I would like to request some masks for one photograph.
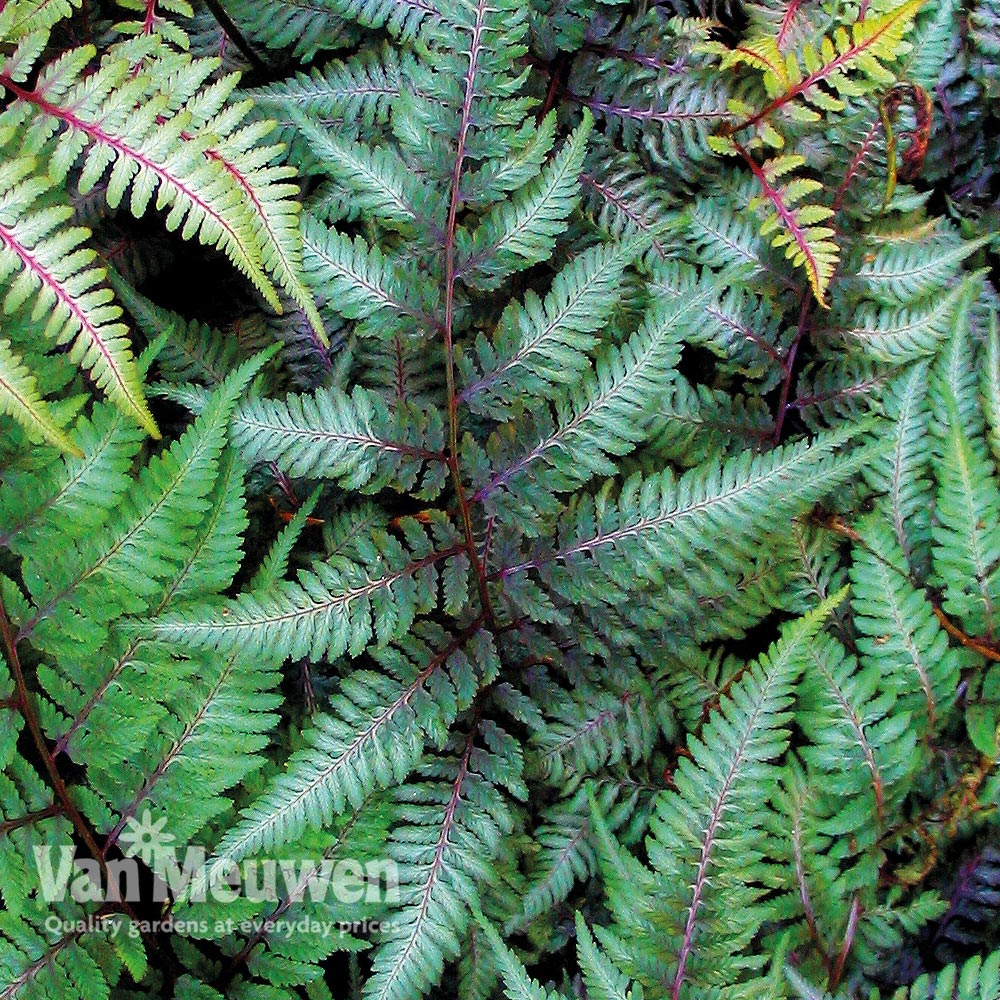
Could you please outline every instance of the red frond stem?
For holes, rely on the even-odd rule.
[[[795,17],[802,4],[802,0],[790,0],[783,16],[782,20],[776,40],[777,47],[781,49],[787,39],[791,27]]]
[[[492,543],[496,517],[491,515],[487,520],[486,535],[481,561],[482,571],[485,575],[487,567],[490,550]]]
[[[964,632],[960,627],[953,623],[938,604],[935,601],[932,605],[935,616],[946,632],[963,646],[968,648],[994,662],[1000,662],[1000,651],[993,645],[983,640],[971,637]]]
[[[795,873],[799,892],[799,896],[809,933],[814,945],[824,964],[828,966],[829,961],[826,946],[821,937],[816,921],[815,914],[807,882],[802,847],[801,811],[796,811],[792,832],[792,838]]]
[[[830,975],[829,986],[830,992],[836,992],[840,982],[848,956],[852,947],[861,911],[860,899],[856,894],[852,901],[841,947],[838,954],[832,971]]]
[[[405,401],[405,378],[404,355],[404,347],[402,338],[397,335],[394,339],[394,355],[395,383],[397,400],[401,402]]]
[[[488,582],[477,552],[469,503],[466,497],[458,461],[458,420],[454,365],[454,316],[456,275],[455,242],[462,173],[466,154],[466,144],[472,121],[472,108],[486,16],[488,6],[486,0],[478,0],[475,25],[468,53],[469,63],[464,82],[464,93],[445,235],[445,314],[443,335],[445,347],[449,434],[448,462],[460,511],[469,559],[475,571],[478,592],[483,613],[491,628],[495,628],[496,622],[488,587]]]
[[[794,365],[799,345],[807,329],[809,316],[813,298],[809,291],[802,295],[799,319],[796,335],[788,350],[784,364],[785,371],[780,393],[775,419],[773,438],[773,443],[776,447],[780,442],[785,416],[789,408],[788,402],[794,374]]]
[[[0,599],[0,636],[15,685],[20,712],[24,718],[39,756],[48,774],[59,808],[71,821],[77,834],[89,853],[99,864],[103,878],[108,883],[108,874],[103,855],[92,832],[72,800],[67,787],[56,765],[33,707],[17,649],[15,634],[1,597]]]
[[[536,119],[539,123],[543,120],[555,104],[558,93],[563,81],[563,77],[566,69],[566,60],[558,55],[549,68],[550,79],[545,99],[537,114]]]
[[[782,73],[783,68],[780,63],[780,59],[777,64],[772,60],[768,58],[761,52],[756,51],[746,46],[739,45],[734,48],[735,52],[742,53],[752,65],[763,64],[773,74],[778,75]]]
[[[4,836],[21,828],[32,825],[45,819],[62,815],[62,808],[55,803],[43,809],[37,810],[14,819],[0,823],[0,836]]]

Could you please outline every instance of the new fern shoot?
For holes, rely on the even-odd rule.
[[[1000,998],[1000,831],[1000,306],[996,293],[998,6],[993,2],[664,0],[0,0],[0,1000],[421,1000],[643,1000]]]

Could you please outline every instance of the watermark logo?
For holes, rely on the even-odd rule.
[[[330,920],[304,916],[293,919],[266,920],[220,918],[211,920],[202,918],[179,918],[169,913],[157,920],[138,920],[127,918],[120,912],[107,915],[66,920],[55,914],[45,917],[44,928],[52,934],[91,934],[106,935],[113,940],[122,936],[134,939],[150,934],[173,933],[204,938],[238,934],[247,937],[265,932],[270,939],[290,939],[294,936],[306,935],[325,938],[335,935],[367,936],[372,934],[392,932],[400,926],[398,921],[369,919],[352,921]]]
[[[399,876],[396,864],[390,859],[360,861],[349,858],[274,858],[234,860],[212,866],[213,877],[207,878],[209,856],[202,846],[187,846],[181,859],[174,835],[167,830],[167,817],[155,820],[147,809],[138,819],[128,816],[118,840],[124,856],[101,864],[95,859],[77,857],[73,845],[34,847],[34,855],[43,899],[51,903],[72,899],[80,903],[165,902],[182,897],[194,903],[210,900],[224,904],[241,899],[270,902],[307,900],[320,903],[331,900],[347,904],[393,904],[399,902]]]
[[[133,817],[128,817],[118,840],[124,854],[133,857],[137,856],[148,866],[153,867],[157,859],[167,853],[175,857],[174,835],[166,831],[167,820],[165,816],[154,822],[150,811],[146,808],[138,821]]]

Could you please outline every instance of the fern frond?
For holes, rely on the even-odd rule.
[[[572,787],[574,777],[597,773],[602,769],[626,761],[634,768],[651,755],[657,733],[653,695],[640,683],[633,683],[622,693],[604,689],[586,690],[586,701],[582,704],[573,700],[549,712],[552,718],[532,736],[533,757],[539,770],[557,787]]]
[[[886,413],[892,422],[887,433],[892,449],[877,456],[864,471],[865,477],[875,491],[884,496],[884,504],[897,541],[912,573],[926,565],[929,553],[932,495],[930,479],[930,457],[923,445],[931,431],[931,411],[928,402],[928,365],[914,364],[888,386],[882,398]]]
[[[489,177],[492,166],[503,160],[506,149],[522,144],[531,130],[522,127],[535,101],[522,92],[527,73],[519,60],[529,52],[525,36],[528,29],[528,10],[508,0],[467,4],[444,0],[438,4],[442,19],[427,18],[422,27],[421,46],[426,54],[414,62],[408,92],[393,120],[393,129],[407,159],[411,157],[441,184],[457,177],[459,183],[467,160],[479,166],[481,178]],[[502,192],[482,192],[492,200],[500,200]],[[544,198],[544,191],[536,188],[536,194]]]
[[[402,77],[407,75],[411,57],[389,46],[363,51],[344,61],[331,61],[323,70],[313,69],[309,74],[300,73],[283,81],[246,91],[260,111],[277,120],[283,139],[290,140],[300,118],[322,127],[336,126],[342,135],[369,134],[387,123],[389,108],[400,92]]]
[[[473,233],[460,232],[456,245],[456,275],[475,287],[486,289],[495,288],[502,279],[515,271],[522,270],[548,258],[553,251],[556,235],[564,229],[568,217],[579,197],[579,178],[593,121],[588,113],[559,152],[534,180],[520,191],[508,202],[500,202],[483,219]]]
[[[293,755],[286,770],[257,801],[245,810],[239,822],[225,835],[204,875],[190,885],[191,898],[225,871],[228,862],[296,840],[304,830],[328,822],[349,805],[358,808],[370,790],[398,785],[417,764],[426,736],[441,734],[461,709],[469,707],[483,679],[494,677],[499,666],[491,642],[474,625],[452,640],[434,626],[420,625],[396,646],[375,655],[381,670],[355,674],[332,699],[329,712],[319,717],[306,736],[304,749]]]
[[[980,388],[986,425],[986,431],[991,453],[995,462],[1000,462],[1000,312],[994,310],[990,313],[986,344],[986,363],[983,367]]]
[[[136,19],[129,19],[116,23],[112,30],[119,34],[127,36],[158,34],[177,49],[188,50],[190,43],[187,32],[166,14],[181,18],[193,18],[195,12],[188,0],[157,0],[153,4],[143,0],[116,0],[118,7],[142,16]]]
[[[808,666],[799,691],[800,710],[797,716],[811,742],[801,752],[816,789],[838,799],[845,807],[830,819],[841,833],[853,832],[857,839],[857,853],[875,837],[896,804],[905,796],[919,759],[914,728],[908,712],[895,710],[896,692],[885,685],[879,665],[868,660],[860,663],[830,636],[818,636],[808,654]]]
[[[9,415],[36,437],[44,440],[63,451],[82,457],[81,453],[55,421],[55,416],[41,395],[36,380],[22,359],[14,351],[9,341],[0,339],[0,412]]]
[[[593,937],[582,916],[578,911],[576,915],[576,925],[578,941],[578,954],[588,995],[596,1000],[643,1000],[643,991],[641,985],[637,983],[633,985],[627,977],[612,965],[610,961],[599,950]]]
[[[433,329],[436,322],[432,315],[436,297],[433,290],[412,269],[387,258],[378,248],[368,246],[361,237],[351,239],[307,215],[303,220],[304,264],[307,279],[323,302],[345,318],[362,321],[360,331],[365,335],[381,337],[405,335],[416,320],[418,329]]]
[[[467,171],[462,179],[462,196],[465,203],[478,208],[484,208],[499,201],[505,193],[518,191],[538,176],[555,142],[556,114],[550,111],[538,124],[527,119],[512,139],[510,149],[503,160],[488,160],[480,169]]]
[[[442,417],[434,408],[426,411],[402,403],[391,412],[379,396],[359,387],[350,395],[336,389],[322,390],[311,396],[289,396],[282,401],[260,400],[244,404],[233,417],[232,440],[249,462],[271,461],[294,477],[335,479],[346,488],[375,492],[391,483],[401,490],[413,490],[420,481],[420,495],[432,498],[441,490],[446,472],[442,452],[444,433]]]
[[[935,509],[935,523],[932,529],[935,574],[946,588],[945,611],[963,622],[971,634],[994,634],[995,606],[1000,594],[1000,579],[996,570],[1000,565],[1000,532],[996,518],[1000,518],[1000,494],[997,489],[992,463],[987,459],[981,439],[970,439],[965,435],[956,402],[945,397],[942,408],[948,430],[936,467],[938,486]]]
[[[556,420],[550,423],[545,414],[525,420],[532,447],[511,460],[493,462],[500,466],[473,496],[478,501],[488,501],[488,509],[506,518],[518,517],[512,510],[545,507],[541,494],[573,489],[595,475],[609,475],[615,470],[611,456],[627,455],[646,435],[647,418],[656,412],[659,393],[670,386],[680,357],[682,341],[710,335],[699,312],[715,299],[716,286],[711,277],[689,285],[683,272],[667,276],[654,305],[647,313],[640,327],[621,348],[611,347],[597,354],[593,376],[587,371],[579,381],[555,393]],[[510,499],[494,496],[501,488],[511,493]],[[543,472],[537,468],[543,461],[549,468]]]
[[[383,29],[389,34],[402,40],[412,40],[417,34],[423,21],[438,16],[437,6],[429,0],[318,0],[312,9],[330,15],[334,14],[343,19],[353,21],[369,29]],[[300,38],[306,28],[308,13],[288,0],[279,0],[279,6],[291,9],[279,19],[279,30],[290,39]],[[273,37],[275,28],[265,21],[261,29]],[[244,4],[248,9],[257,6],[244,0]]]
[[[115,208],[130,190],[129,208],[137,216],[143,215],[155,195],[158,209],[169,208],[165,224],[188,239],[196,236],[204,245],[219,247],[278,312],[281,307],[268,271],[307,312],[313,309],[298,275],[298,232],[294,225],[297,204],[288,197],[295,189],[284,183],[291,171],[273,164],[280,148],[259,145],[260,138],[270,130],[265,124],[238,129],[252,106],[247,102],[222,108],[237,83],[236,76],[225,77],[198,93],[200,87],[216,66],[212,61],[169,55],[148,61],[135,72],[130,46],[109,52],[95,74],[82,81],[77,79],[94,54],[92,48],[75,49],[43,70],[31,91],[3,77],[0,83],[15,99],[3,116],[9,123],[27,123],[30,134],[46,137],[61,128],[49,170],[54,180],[62,180],[82,155],[81,191],[86,193],[107,176],[107,202]],[[173,93],[161,93],[157,81],[163,77],[173,79]],[[136,57],[151,47],[147,40],[134,40]],[[326,336],[313,313],[319,336]]]
[[[287,574],[289,562],[294,548],[313,513],[322,491],[321,487],[317,487],[290,519],[269,549],[250,582],[249,589],[256,591],[266,591],[272,589]]]
[[[893,683],[898,695],[913,715],[913,726],[924,733],[940,725],[951,706],[961,665],[960,652],[949,646],[948,637],[935,615],[927,596],[911,582],[904,556],[889,524],[881,516],[872,516],[858,528],[864,543],[856,553],[851,569],[852,603],[859,652],[880,665],[883,675]]]
[[[256,755],[268,742],[267,734],[277,720],[274,689],[280,679],[273,659],[231,657],[183,659],[169,646],[131,642],[123,648],[115,641],[71,677],[81,692],[72,700],[62,692],[64,706],[75,709],[72,719],[61,728],[57,747],[87,767],[91,787],[115,814],[106,837],[115,844],[134,818],[149,813],[170,823],[171,833],[185,842],[231,804],[224,794],[261,764]],[[239,544],[245,525],[242,469],[231,453],[224,456],[206,515],[198,527],[187,559],[154,599],[158,609],[230,587],[242,554]],[[146,697],[152,685],[160,689],[158,724],[150,729]],[[156,855],[149,864],[162,876],[168,857]],[[49,691],[57,688],[47,675],[42,677]]]
[[[927,240],[890,242],[870,248],[866,247],[864,255],[857,267],[851,269],[850,283],[857,286],[865,296],[885,306],[907,306],[946,287],[960,274],[960,265],[984,245],[985,237],[977,240],[960,240],[947,230]]]
[[[814,430],[828,427],[845,419],[855,420],[878,412],[883,393],[902,372],[897,368],[878,366],[868,359],[839,355],[828,361],[819,363],[803,372],[798,384],[799,394],[789,407],[797,411],[807,426]]]
[[[9,476],[0,495],[0,543],[21,555],[28,555],[34,544],[50,545],[54,550],[97,531],[105,524],[131,484],[130,467],[145,438],[145,432],[110,403],[96,405],[91,416],[82,418],[74,428],[72,441],[83,457],[65,457],[50,468]]]
[[[649,98],[637,100],[602,100],[589,96],[585,101],[585,107],[597,116],[607,119],[613,132],[619,130],[625,135],[625,146],[633,145],[628,138],[639,131],[643,133],[655,127],[659,132],[664,149],[658,155],[669,164],[669,153],[684,153],[689,160],[696,160],[704,156],[703,141],[710,128],[729,121],[731,116],[726,107],[726,93],[720,89],[708,95],[700,86],[685,86],[683,81],[667,95],[667,100]]]
[[[12,752],[18,736],[23,729],[23,720],[15,710],[6,710],[3,722],[6,730],[4,744],[0,751],[0,764],[4,768],[0,783],[0,814],[3,818],[4,841],[11,848],[0,855],[0,872],[4,877],[2,898],[6,913],[16,918],[30,913],[36,907],[31,898],[36,883],[24,860],[34,855],[34,847],[40,843],[72,837],[72,825],[69,819],[60,815],[52,800],[52,795],[40,775],[22,759]],[[1,682],[5,691],[13,693],[14,685],[7,672],[5,663]]]
[[[642,326],[621,349],[611,347],[596,358],[595,374],[556,396],[556,421],[553,427],[541,418],[535,426],[529,423],[529,434],[538,442],[528,451],[498,469],[473,497],[478,501],[486,500],[502,487],[512,493],[514,500],[527,508],[536,502],[538,491],[564,491],[576,487],[595,475],[610,475],[615,469],[609,457],[627,454],[643,436],[642,417],[655,409],[656,393],[667,384],[680,358],[681,341],[686,327],[693,324],[698,310],[713,291],[711,283],[705,283],[698,291],[678,302],[663,302],[651,310]],[[551,474],[536,473],[535,463],[544,462],[551,467]]]
[[[89,766],[92,784],[106,801],[121,810],[155,769],[167,747],[161,744],[165,730],[181,726],[170,719],[188,710],[175,687],[175,676],[190,684],[189,670],[193,667],[213,674],[219,663],[189,660],[182,666],[176,650],[132,639],[123,640],[115,632],[97,652],[83,659],[64,657],[58,672],[43,664],[39,669],[40,681],[61,710],[61,717],[50,726],[58,753],[69,753],[76,760]],[[230,586],[240,564],[242,535],[246,527],[242,468],[231,453],[223,453],[214,483],[206,499],[207,510],[189,534],[189,548],[152,587],[147,599],[150,611],[157,614],[179,603],[214,594]],[[152,730],[143,723],[148,709],[148,687],[155,686],[167,711],[157,711],[161,725]]]
[[[948,338],[955,324],[958,311],[968,292],[968,285],[964,282],[950,289],[902,308],[882,307],[866,302],[856,303],[849,309],[837,307],[830,311],[830,328],[820,327],[817,332],[818,337],[843,340],[850,351],[862,354],[881,364],[900,365],[933,355]]]
[[[71,16],[81,6],[81,0],[10,0],[0,12],[0,40],[7,42],[16,42],[36,33],[43,36],[61,21]]]
[[[651,413],[646,448],[657,461],[672,462],[684,468],[700,465],[720,451],[720,444],[729,455],[755,447],[773,435],[773,415],[761,401],[753,397],[746,399],[701,385],[693,386],[679,374],[658,400],[655,412]]]
[[[269,356],[265,354],[250,360],[231,374],[190,430],[146,467],[106,530],[72,541],[68,539],[59,548],[46,553],[32,552],[23,570],[36,609],[30,621],[22,623],[21,633],[55,656],[79,657],[81,653],[106,639],[108,622],[124,612],[138,612],[146,608],[159,580],[169,575],[176,563],[184,558],[183,542],[201,519],[225,442],[229,417],[238,397]]]
[[[970,959],[961,966],[949,965],[934,975],[922,975],[908,988],[902,987],[892,995],[892,1000],[991,1000],[1000,995],[1000,951],[995,951],[985,956],[977,956]]]
[[[418,616],[434,609],[442,573],[467,572],[466,558],[456,558],[465,547],[447,517],[439,514],[426,529],[416,519],[400,519],[405,544],[384,529],[373,529],[367,537],[355,537],[353,546],[329,559],[315,558],[309,567],[300,571],[296,582],[282,581],[267,593],[246,592],[229,601],[156,618],[141,628],[145,636],[226,652],[252,647],[262,654],[289,657],[334,658],[349,650],[359,656],[374,637],[381,646],[404,634]],[[438,567],[454,559],[455,567]]]
[[[369,146],[363,143],[347,141],[329,131],[321,131],[303,118],[299,118],[298,126],[312,153],[322,165],[329,184],[336,189],[336,199],[344,204],[338,216],[354,219],[359,216],[406,235],[418,228],[430,234],[432,238],[440,238],[445,207],[439,198],[433,204],[431,190],[409,171],[398,154],[389,146]]]
[[[843,599],[843,591],[813,613],[789,625],[769,652],[747,668],[707,721],[700,736],[692,736],[674,774],[675,790],[659,798],[647,850],[655,881],[653,894],[633,909],[615,907],[615,934],[627,934],[631,942],[655,938],[660,944],[654,966],[675,999],[687,993],[683,988],[720,989],[758,974],[762,960],[739,955],[766,917],[766,904],[762,902],[769,879],[768,864],[760,853],[780,770],[773,763],[788,745],[793,685],[805,667],[810,645],[832,607]],[[649,978],[649,970],[635,968],[635,976]],[[715,874],[725,872],[724,891]]]
[[[970,950],[990,945],[1000,924],[1000,850],[992,837],[988,837],[986,844],[972,853],[954,871],[943,893],[949,901],[948,909],[939,919],[934,935],[934,957],[940,962],[948,961],[953,962],[969,954]],[[996,750],[995,723],[989,736],[990,750]]]
[[[715,54],[706,42],[712,28],[710,19],[671,17],[664,12],[652,10],[629,17],[609,39],[610,51],[603,58],[580,55],[573,77],[574,91],[585,91],[574,98],[604,120],[604,129],[609,139],[629,152],[651,161],[656,171],[684,189],[712,167],[708,143],[712,131],[732,120],[730,75],[719,72]],[[682,73],[672,67],[683,67]]]
[[[563,995],[555,990],[547,990],[538,981],[531,979],[523,964],[504,942],[495,928],[479,911],[474,914],[486,937],[504,981],[504,992],[509,1000],[564,1000]]]
[[[758,165],[747,153],[745,157],[763,192],[750,205],[765,208],[765,220],[760,230],[761,236],[770,237],[771,246],[784,251],[785,256],[793,265],[804,269],[811,288],[818,302],[825,306],[826,292],[837,266],[840,250],[833,238],[835,232],[827,223],[833,215],[832,209],[818,204],[799,204],[803,199],[822,190],[822,183],[811,178],[795,177],[786,181],[780,180],[786,175],[799,169],[805,164],[804,158],[796,154],[787,154]]]
[[[514,738],[495,727],[481,722],[474,709],[467,737],[457,733],[444,755],[429,760],[397,794],[402,819],[389,844],[390,855],[396,859],[400,872],[401,904],[393,930],[380,942],[373,959],[373,973],[363,995],[371,1000],[403,1000],[436,984],[442,977],[444,962],[458,956],[461,935],[469,921],[469,908],[481,890],[495,878],[493,862],[514,825],[504,791],[526,796],[520,777],[520,753]],[[483,725],[482,746],[478,746],[479,726]]]
[[[875,85],[891,85],[896,79],[885,66],[906,52],[904,38],[924,0],[908,0],[882,14],[858,19],[847,29],[839,27],[832,37],[822,37],[818,49],[808,42],[800,53],[782,54],[774,38],[764,37],[749,41],[725,53],[721,65],[723,70],[738,64],[749,65],[761,72],[769,102],[763,109],[735,127],[735,132],[756,124],[798,99],[825,112],[843,110],[845,99],[860,96]],[[796,107],[791,112],[800,120],[812,121],[820,116],[811,109]],[[862,79],[848,73],[856,69]]]
[[[215,132],[221,139],[204,153],[210,161],[220,163],[250,209],[249,216],[263,267],[304,314],[323,345],[328,346],[325,329],[311,294],[304,284],[302,273],[302,243],[299,225],[298,187],[289,181],[296,175],[292,167],[275,165],[284,147],[264,144],[274,125],[267,121],[244,124],[236,130],[235,123],[246,116],[252,107],[251,100],[226,107],[202,126],[207,132]]]
[[[522,302],[512,302],[504,311],[492,339],[481,336],[476,341],[478,372],[466,362],[466,385],[457,399],[500,420],[509,415],[513,400],[523,393],[550,395],[550,385],[571,381],[586,364],[586,353],[596,344],[596,335],[614,307],[614,292],[626,266],[643,245],[632,238],[621,242],[597,246],[576,257],[556,275],[544,300],[529,291]]]
[[[733,560],[772,530],[783,530],[787,519],[804,512],[824,493],[853,474],[867,459],[863,448],[847,456],[834,454],[849,439],[841,433],[819,438],[811,447],[805,444],[785,446],[765,455],[742,454],[721,464],[712,460],[676,479],[669,471],[643,479],[635,475],[625,482],[615,500],[609,484],[595,499],[581,497],[562,520],[559,547],[506,566],[500,573],[504,579],[532,570],[544,572],[545,581],[567,600],[585,602],[627,600],[636,574],[654,582],[667,567],[696,567],[705,559]],[[603,581],[598,591],[592,590],[598,577]]]
[[[985,437],[985,424],[973,359],[973,346],[970,335],[970,312],[979,284],[967,282],[964,286],[952,337],[937,359],[931,382],[931,403],[938,438],[933,464],[937,482],[935,520],[933,528],[933,582],[945,591],[945,611],[961,620],[973,635],[992,635],[998,581],[997,566],[1000,555],[993,511],[1000,509],[1000,497]]]
[[[291,48],[293,55],[307,62],[312,60],[321,49],[339,47],[331,43],[334,39],[348,41],[355,36],[343,19],[344,5],[326,0],[313,0],[307,4],[294,0],[228,0],[227,14],[248,38],[271,49]]]
[[[745,374],[747,378],[761,380],[766,386],[779,377],[788,346],[788,332],[781,329],[781,316],[767,298],[743,291],[740,287],[734,287],[719,295],[716,301],[709,304],[707,310],[710,321],[691,330],[688,338],[691,345],[703,345],[727,362],[727,367]],[[687,292],[683,283],[670,282],[670,293],[683,295]],[[657,293],[664,289],[664,283],[658,280],[656,284]],[[721,280],[724,284],[728,277],[722,276]]]
[[[89,908],[73,903],[66,906],[68,929],[53,934],[44,927],[46,910],[37,904],[31,911],[18,915],[6,913],[0,917],[0,949],[6,970],[5,990],[11,997],[30,996],[50,997],[77,987],[96,997],[109,995],[109,984],[116,984],[125,971],[120,945],[115,944],[116,936],[128,933],[120,915],[106,921],[95,920],[96,907],[92,904]],[[144,967],[144,961],[137,960],[135,966],[137,972]]]
[[[744,269],[753,274],[765,275],[780,284],[787,283],[788,278],[774,266],[767,243],[761,237],[749,212],[738,212],[730,200],[699,198],[683,213],[689,239],[690,252],[696,256],[692,263],[700,263],[719,271]]]
[[[142,761],[148,774],[135,790],[127,787],[120,772],[111,780],[99,780],[99,768],[90,767],[99,791],[103,791],[119,815],[107,838],[114,845],[132,817],[149,812],[152,817],[167,817],[171,822],[171,833],[185,843],[231,803],[224,793],[242,783],[263,762],[260,753],[269,743],[269,733],[278,719],[275,711],[282,701],[276,690],[281,677],[273,662],[234,656],[216,658],[198,667],[198,676],[190,680],[188,690],[171,706],[172,711],[162,723],[162,736],[154,745],[154,753],[143,747]],[[156,857],[153,866],[159,875],[164,873],[165,857]],[[133,756],[128,763],[138,763]]]
[[[668,192],[655,176],[646,172],[636,158],[623,154],[616,156],[602,156],[587,164],[581,176],[585,201],[595,208],[596,222],[615,238],[621,239],[631,232],[645,233],[650,237],[652,246],[659,256],[664,257],[665,251],[657,236],[674,224],[670,214],[672,203]]]
[[[763,1000],[874,995],[989,941],[1000,736],[1000,322],[993,283],[998,0],[858,0],[656,0],[0,0],[0,422],[0,1000],[335,1000],[487,1000],[504,992],[514,1000]],[[38,847],[70,873],[69,892],[95,901],[52,900]],[[118,301],[148,348],[133,361]],[[966,974],[973,994],[994,988],[985,964]],[[169,441],[154,446],[144,391]],[[71,931],[51,919],[98,919]],[[92,857],[102,877],[77,878]]]
[[[506,932],[520,930],[566,900],[576,884],[594,876],[598,866],[595,832],[592,827],[586,786],[582,785],[569,797],[559,801],[544,811],[535,832],[537,848],[519,913],[507,923]],[[639,791],[618,787],[614,782],[602,782],[596,794],[596,801],[610,832],[618,831],[633,813]]]
[[[69,344],[72,361],[91,373],[96,385],[152,434],[159,435],[144,398],[138,373],[128,343],[120,309],[113,304],[111,290],[104,285],[105,271],[93,265],[97,254],[82,245],[89,235],[88,230],[65,225],[72,215],[71,208],[42,201],[53,189],[53,180],[34,175],[35,163],[30,157],[14,157],[0,167],[0,281],[7,286],[3,308],[8,314],[30,301],[33,320],[45,320],[42,330],[59,345]]]

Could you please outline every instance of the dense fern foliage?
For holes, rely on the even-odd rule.
[[[0,0],[0,989],[0,998],[487,999],[1000,998],[1000,314],[995,285],[999,145],[1000,8],[991,0],[927,2],[500,0]]]

